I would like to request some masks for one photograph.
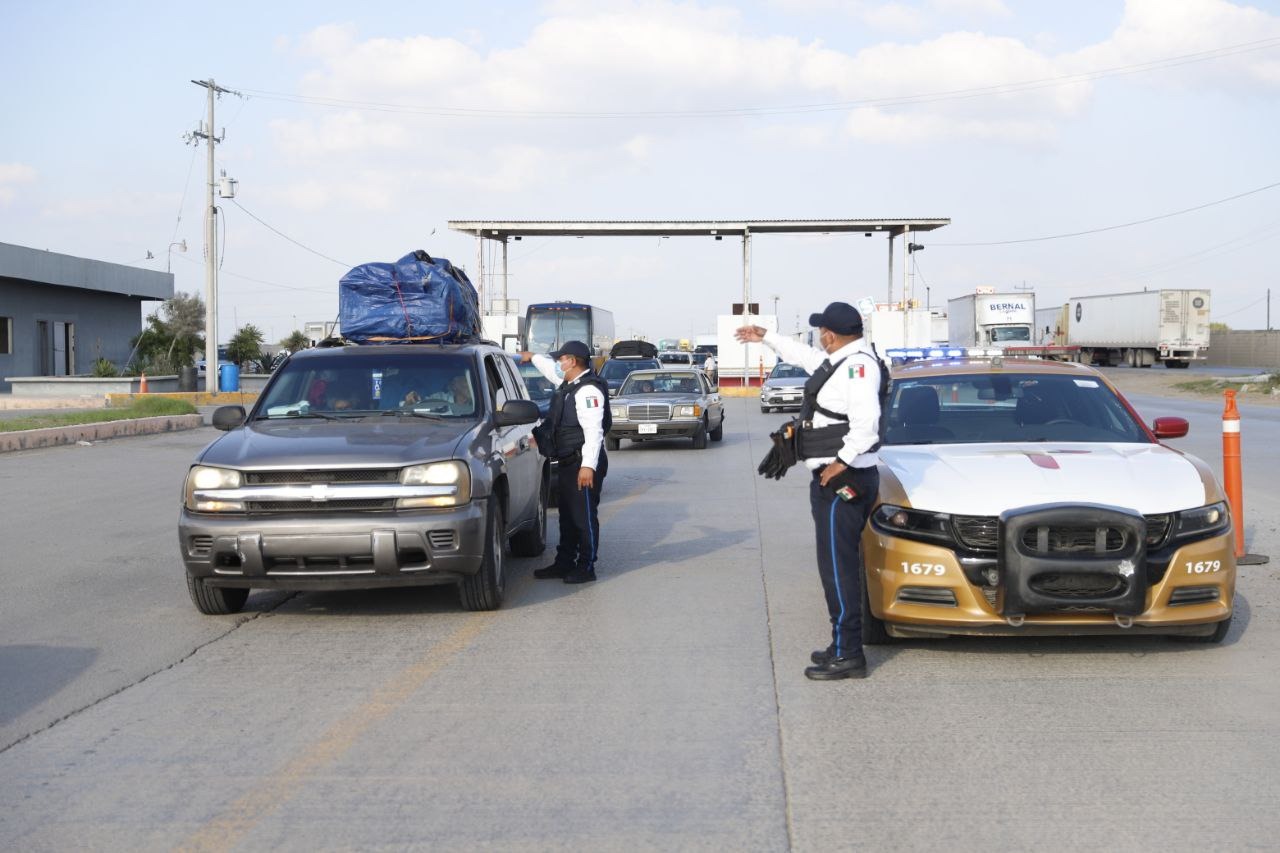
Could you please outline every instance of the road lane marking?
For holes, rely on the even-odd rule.
[[[469,645],[490,624],[492,613],[474,613],[462,625],[413,664],[402,670],[376,690],[370,698],[334,724],[310,747],[234,801],[176,849],[186,851],[222,851],[232,849],[262,821],[286,802],[323,767],[340,759],[366,731],[399,708],[433,676]]]

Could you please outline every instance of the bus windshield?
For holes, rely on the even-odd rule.
[[[590,344],[591,337],[587,309],[559,309],[554,311],[539,313],[530,312],[527,325],[528,347],[529,351],[544,354],[554,350],[565,342],[575,340]]]

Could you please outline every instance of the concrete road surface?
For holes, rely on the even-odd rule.
[[[466,614],[450,589],[251,596],[246,614],[201,617],[188,602],[175,538],[182,474],[212,429],[18,453],[0,458],[0,579],[0,848],[20,850],[110,849],[753,850],[1231,849],[1272,847],[1280,833],[1280,714],[1280,564],[1242,569],[1235,626],[1224,645],[1205,647],[1149,638],[912,641],[871,650],[872,677],[860,682],[813,683],[802,676],[809,651],[828,642],[802,471],[774,483],[754,474],[779,415],[761,415],[753,399],[733,399],[723,442],[695,452],[687,441],[626,446],[613,454],[604,492],[600,581],[580,588],[531,578],[543,560],[514,561],[507,606],[495,613]],[[1280,425],[1257,417],[1244,431],[1250,551],[1275,554],[1279,463],[1268,439]],[[1192,435],[1175,443],[1217,464],[1218,407],[1154,398],[1134,401],[1143,416],[1182,415],[1192,422]]]

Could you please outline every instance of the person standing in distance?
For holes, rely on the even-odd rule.
[[[862,337],[863,325],[860,313],[848,303],[832,302],[822,313],[810,315],[809,324],[819,329],[820,350],[757,326],[744,326],[734,333],[739,342],[764,342],[786,362],[802,365],[812,376],[806,385],[800,420],[811,425],[801,429],[805,466],[811,471],[810,500],[816,533],[817,561],[832,627],[832,644],[813,653],[805,675],[814,681],[866,677],[867,667],[861,640],[861,604],[863,572],[858,543],[879,488],[878,459],[882,362]]]
[[[707,374],[712,385],[717,385],[717,361],[714,353],[710,353],[704,362],[703,369]]]
[[[522,362],[531,362],[550,381],[558,385],[540,430],[549,437],[551,446],[542,448],[545,454],[558,460],[558,482],[559,540],[555,561],[549,566],[535,570],[534,577],[541,579],[558,578],[571,585],[596,580],[595,568],[600,534],[598,508],[602,484],[608,470],[608,459],[603,447],[604,434],[610,425],[607,384],[590,368],[590,349],[581,341],[567,341],[561,349],[546,356],[520,352]]]

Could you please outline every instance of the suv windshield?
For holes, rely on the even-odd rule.
[[[649,369],[661,367],[656,359],[611,359],[602,366],[599,376],[607,381],[621,381],[632,372],[639,369]]]
[[[891,394],[884,444],[889,445],[944,443],[1059,442],[1107,442],[1150,443],[1150,438],[1122,401],[1109,387],[1095,377],[1040,374],[982,374],[948,375],[896,381]]]
[[[400,411],[454,418],[474,418],[478,416],[477,380],[469,358],[462,355],[426,354],[408,354],[388,348],[387,359],[338,355],[331,357],[290,359],[280,370],[258,406],[258,417],[275,418],[317,416],[356,417],[392,411]]]

